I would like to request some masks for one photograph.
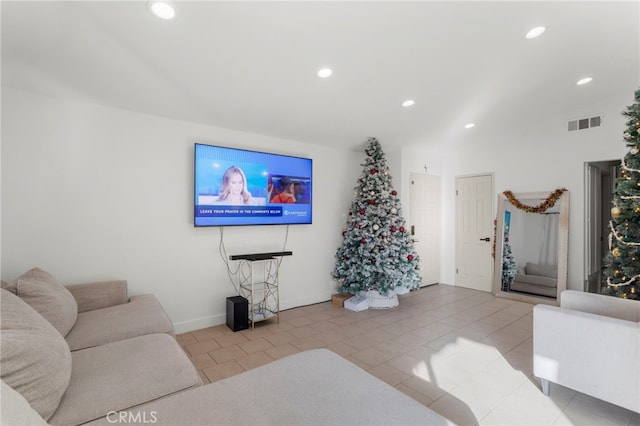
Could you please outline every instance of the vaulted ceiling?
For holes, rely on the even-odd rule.
[[[28,90],[172,118],[311,143],[359,149],[369,135],[379,137],[388,151],[406,144],[471,137],[515,129],[552,116],[570,117],[571,111],[615,94],[628,93],[630,99],[640,83],[640,3],[636,1],[497,1],[450,1],[270,2],[175,1],[176,18],[167,22],[150,14],[145,1],[1,1],[2,86]],[[545,26],[548,30],[537,39],[527,40],[524,35],[535,26]],[[333,69],[331,78],[321,79],[315,74],[322,66]],[[575,81],[586,76],[594,77],[591,83],[578,87]],[[407,108],[400,104],[410,98],[416,104]],[[473,129],[464,129],[466,123],[476,123]]]

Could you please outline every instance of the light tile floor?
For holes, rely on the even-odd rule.
[[[206,383],[237,374],[291,354],[313,348],[328,348],[442,415],[461,425],[640,425],[640,415],[563,387],[552,385],[550,398],[542,395],[538,382],[532,375],[532,305],[494,297],[488,293],[444,285],[433,285],[400,297],[400,306],[394,309],[351,312],[327,302],[280,312],[280,323],[271,320],[256,324],[255,328],[234,333],[225,324],[178,335],[179,340]]]

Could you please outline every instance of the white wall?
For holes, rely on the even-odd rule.
[[[622,158],[627,150],[622,138],[626,123],[621,112],[634,102],[633,93],[636,88],[631,87],[628,93],[614,95],[594,105],[586,105],[575,111],[567,111],[566,115],[535,123],[529,128],[513,133],[506,133],[498,131],[483,131],[481,122],[469,132],[438,141],[430,141],[403,148],[401,155],[401,184],[404,206],[408,203],[408,181],[410,172],[423,172],[425,162],[431,174],[442,175],[443,189],[443,250],[440,283],[455,284],[455,176],[486,173],[494,173],[494,187],[497,194],[507,190],[522,192],[552,191],[563,186],[570,191],[568,289],[583,290],[584,238],[584,162],[610,160]],[[567,129],[567,120],[598,114],[603,116],[603,127],[569,133]]]
[[[314,161],[314,225],[290,226],[287,247],[295,256],[283,260],[281,271],[281,303],[282,309],[327,300],[335,290],[330,275],[343,224],[364,154],[157,117],[3,88],[1,167],[2,179],[1,278],[9,281],[33,266],[40,266],[67,283],[116,278],[128,278],[131,294],[156,293],[180,332],[225,322],[225,298],[234,294],[219,252],[220,228],[192,228],[193,142],[200,142],[311,157]],[[627,152],[622,139],[624,120],[620,113],[633,102],[633,88],[629,94],[618,95],[512,134],[482,132],[480,122],[474,132],[439,141],[429,141],[387,154],[395,186],[400,192],[404,213],[409,213],[409,172],[423,173],[426,163],[430,174],[442,176],[443,187],[441,283],[455,284],[454,237],[455,221],[455,176],[494,172],[496,194],[508,189],[518,192],[538,191],[566,187],[570,192],[569,289],[582,289],[584,253],[584,162],[619,159]],[[286,226],[223,228],[228,253],[282,250],[286,234]],[[603,127],[586,131],[567,133],[566,120],[594,114],[603,114]]]
[[[280,271],[281,309],[328,300],[336,287],[329,274],[334,264],[334,254],[340,242],[344,219],[364,154],[179,121],[2,88],[2,279],[11,280],[35,265],[47,270],[65,284],[105,279],[128,279],[130,294],[155,293],[180,332],[225,322],[225,299],[235,294],[219,254],[220,228],[193,228],[193,143],[198,142],[310,157],[314,160],[313,224],[290,226],[286,248],[293,251],[293,256],[284,258]],[[224,227],[224,240],[228,254],[283,250],[286,226]]]

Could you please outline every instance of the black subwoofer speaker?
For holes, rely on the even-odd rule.
[[[238,331],[248,329],[248,301],[246,298],[239,296],[234,296],[232,297],[227,297],[227,303],[226,310],[227,320],[226,322],[227,326],[235,332]]]

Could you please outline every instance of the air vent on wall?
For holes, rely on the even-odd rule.
[[[568,123],[568,131],[584,130],[595,127],[600,127],[602,123],[602,116],[593,116],[595,117],[582,118],[574,120],[570,120]]]

